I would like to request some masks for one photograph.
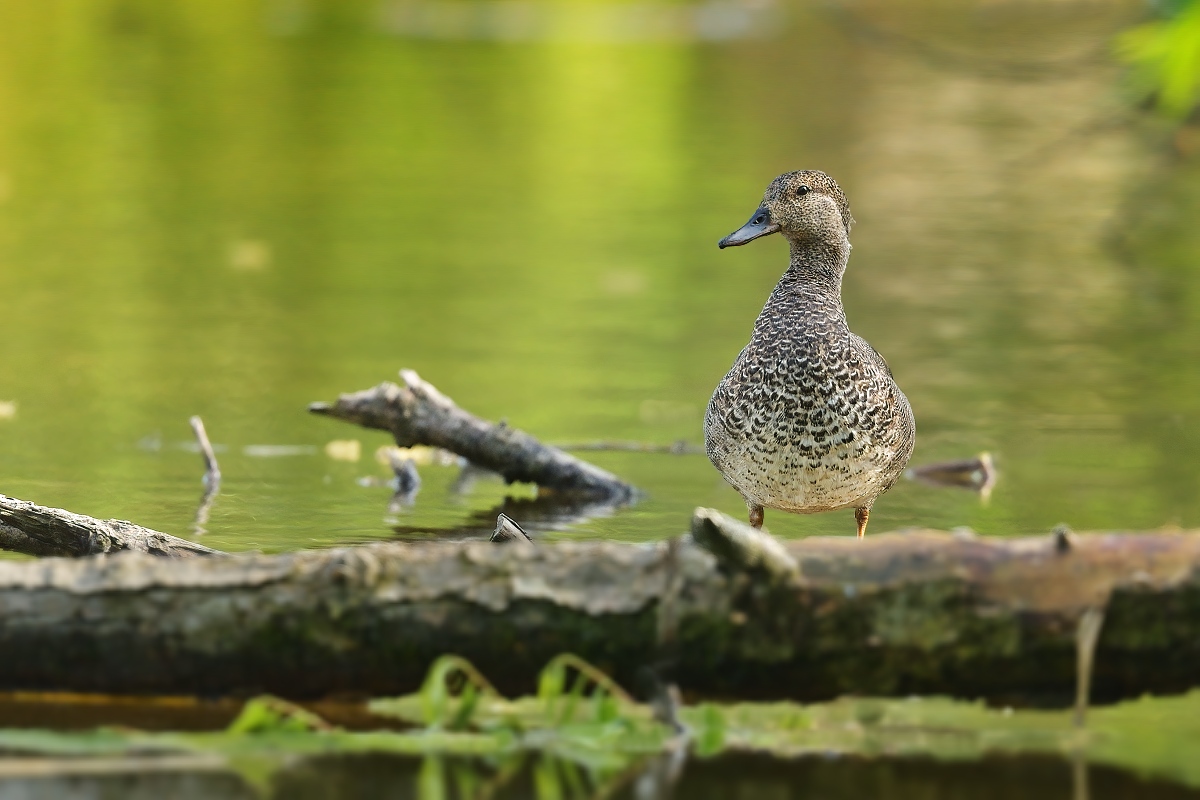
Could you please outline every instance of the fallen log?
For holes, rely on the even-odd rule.
[[[391,432],[399,447],[426,445],[452,451],[478,466],[499,473],[509,483],[517,481],[535,483],[540,487],[562,493],[603,499],[617,505],[633,501],[637,493],[633,487],[610,473],[572,456],[560,449],[545,444],[529,434],[501,423],[490,423],[466,412],[411,370],[402,370],[403,387],[387,381],[372,389],[341,395],[335,403],[317,402],[310,404],[309,412],[354,423],[364,427]]]
[[[122,520],[101,520],[0,495],[0,549],[36,556],[85,556],[123,551],[130,551],[171,558],[222,554],[217,551],[192,542]]]
[[[1093,535],[998,539],[924,531],[850,538],[813,538],[762,549],[743,525],[714,512],[700,511],[693,535],[655,544],[567,543],[530,547],[489,544],[377,544],[321,551],[170,561],[136,553],[0,564],[0,652],[21,656],[0,658],[0,688],[142,693],[237,694],[268,692],[297,699],[341,692],[378,695],[414,691],[437,656],[453,652],[471,660],[505,691],[527,691],[540,666],[562,651],[575,652],[629,685],[646,665],[692,694],[815,700],[850,693],[893,695],[924,693],[1070,705],[1075,691],[1080,642],[1093,637],[1091,696],[1102,701],[1200,686],[1200,534]],[[1087,619],[1096,630],[1081,636],[1080,621]],[[720,557],[696,544],[705,540]]]

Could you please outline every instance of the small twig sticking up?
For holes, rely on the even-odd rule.
[[[1104,610],[1093,607],[1085,610],[1079,620],[1076,638],[1077,656],[1076,698],[1073,723],[1077,727],[1084,727],[1090,694],[1090,685],[1094,662],[1095,649],[1100,631],[1104,621]]]
[[[393,451],[388,451],[389,464],[393,471],[394,477],[390,484],[394,491],[388,507],[389,513],[397,513],[405,507],[412,506],[421,486],[421,479],[413,459],[401,457]]]
[[[724,567],[731,570],[761,569],[776,579],[790,580],[799,573],[799,563],[777,539],[765,531],[753,528],[714,509],[696,508],[693,515],[691,534],[696,544],[713,554]]]
[[[1073,535],[1069,526],[1064,523],[1060,523],[1054,527],[1051,533],[1053,538],[1055,551],[1060,555],[1064,555],[1070,552],[1072,548],[1072,539]]]
[[[514,542],[525,545],[533,545],[532,540],[519,524],[505,514],[500,513],[497,518],[496,527],[489,541],[496,543]]]
[[[193,531],[198,534],[202,534],[206,532],[205,526],[208,522],[210,511],[220,487],[221,475],[215,453],[207,435],[203,422],[199,416],[193,416],[188,420],[196,437],[205,465],[206,471],[203,477],[204,490],[194,520]]]

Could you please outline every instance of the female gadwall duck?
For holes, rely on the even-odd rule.
[[[790,264],[757,319],[750,340],[712,396],[704,421],[706,449],[710,460],[747,503],[751,525],[761,528],[765,507],[803,514],[853,507],[860,537],[864,536],[872,503],[894,484],[906,466],[914,446],[915,422],[909,403],[893,379],[885,360],[863,339],[849,330],[841,301],[841,283],[851,249],[848,236],[852,221],[846,197],[833,179],[819,171],[796,171],[779,176],[768,186],[762,203],[745,225],[719,242],[721,248],[740,245],[780,231],[791,246]]]

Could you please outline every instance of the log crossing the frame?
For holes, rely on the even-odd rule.
[[[528,690],[541,665],[560,652],[574,652],[630,685],[646,666],[693,694],[816,701],[847,693],[897,696],[930,693],[1013,702],[1073,703],[1081,641],[1090,638],[1091,695],[1100,701],[1200,687],[1200,533],[1159,533],[987,538],[928,531],[779,542],[719,513],[699,509],[690,535],[651,544],[561,543],[533,547],[488,543],[377,544],[276,555],[247,554],[213,558],[161,558],[140,551],[83,558],[0,562],[0,652],[21,655],[0,660],[0,689],[227,695],[269,692],[296,699],[338,693],[382,695],[415,691],[435,657],[452,652],[474,661],[504,690]]]

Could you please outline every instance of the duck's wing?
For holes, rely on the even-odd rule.
[[[853,345],[853,349],[865,360],[874,364],[882,370],[889,378],[893,378],[892,371],[884,358],[872,345],[859,335],[852,333],[850,335]]]

